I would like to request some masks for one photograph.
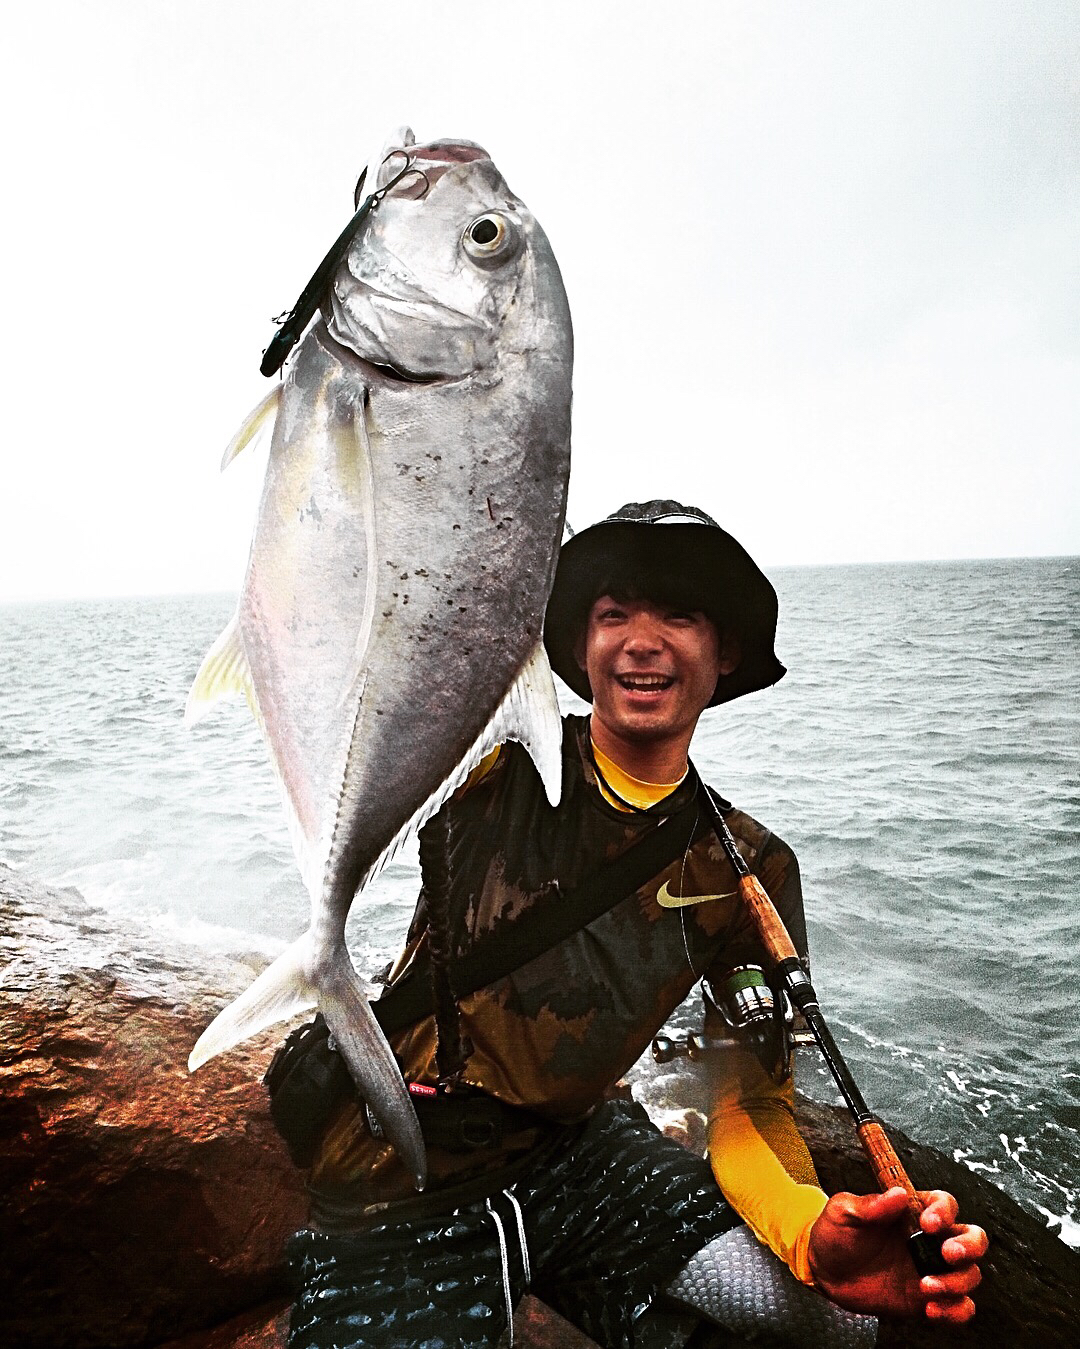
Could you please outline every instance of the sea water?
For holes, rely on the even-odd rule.
[[[774,688],[705,714],[691,751],[703,777],[791,843],[800,858],[815,980],[826,1013],[868,1102],[887,1119],[981,1171],[1080,1246],[1080,1070],[1075,1006],[1080,818],[1080,697],[1077,692],[1080,558],[783,569],[773,576],[782,602],[777,648],[790,673]],[[233,611],[228,595],[11,606],[0,611],[0,859],[55,884],[76,886],[93,902],[152,922],[192,947],[277,951],[306,927],[308,900],[298,877],[267,756],[242,700],[228,702],[193,730],[181,724],[185,695],[203,655]],[[415,849],[408,849],[377,879],[349,926],[357,965],[374,973],[401,941],[418,887]],[[800,1051],[799,1085],[825,1100],[833,1089],[813,1050]]]

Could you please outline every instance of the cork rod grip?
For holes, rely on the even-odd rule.
[[[923,1206],[905,1169],[881,1125],[872,1119],[857,1126],[857,1133],[882,1192],[897,1186],[903,1187],[908,1196],[908,1210],[915,1230],[919,1229],[919,1219]]]
[[[810,980],[783,922],[760,882],[750,873],[710,792],[706,794],[714,815],[714,830],[736,873],[739,894],[749,911],[766,952],[781,974],[789,997],[802,1013],[855,1120],[858,1136],[882,1191],[899,1186],[907,1195],[908,1248],[919,1275],[938,1275],[951,1268],[942,1253],[943,1234],[932,1235],[921,1229],[923,1204],[880,1123],[871,1116],[823,1017]]]
[[[748,874],[739,878],[738,885],[741,898],[748,907],[754,920],[763,944],[771,959],[776,963],[789,958],[798,959],[798,954],[777,911],[767,893],[755,876]]]

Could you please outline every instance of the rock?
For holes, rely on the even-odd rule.
[[[941,1348],[946,1335],[949,1349],[1074,1349],[1080,1341],[1080,1254],[1064,1245],[1051,1231],[993,1184],[936,1150],[915,1143],[895,1127],[889,1125],[889,1136],[917,1188],[946,1189],[958,1198],[963,1221],[975,1222],[987,1231],[992,1241],[987,1259],[982,1263],[983,1281],[975,1297],[977,1312],[972,1323],[944,1331],[940,1325],[905,1320],[882,1324],[878,1343],[886,1349],[896,1346]],[[840,1107],[821,1105],[800,1097],[797,1108],[799,1122],[827,1191],[867,1192],[873,1188],[872,1176],[854,1137],[849,1115]]]
[[[285,1238],[305,1220],[301,1183],[270,1124],[261,1078],[281,1028],[189,1075],[184,1064],[192,1043],[216,1011],[251,981],[253,965],[170,942],[157,931],[107,917],[75,892],[50,890],[0,865],[0,956],[6,972],[0,995],[0,1240],[5,1256],[8,1296],[0,1302],[0,1343],[34,1349],[282,1349],[288,1306],[282,1255]],[[1065,1349],[1076,1344],[1076,1290],[1080,1288],[1080,1257],[991,1183],[893,1129],[891,1134],[916,1183],[953,1190],[966,1216],[989,1229],[993,1243],[973,1325],[948,1329],[912,1321],[882,1324],[881,1345],[965,1349]],[[827,1189],[868,1190],[871,1182],[845,1111],[799,1098],[798,1115]],[[535,1299],[526,1298],[515,1317],[515,1343],[527,1349],[587,1349],[593,1343]],[[704,1126],[691,1105],[668,1102],[658,1112],[684,1140],[699,1147]],[[687,1334],[684,1320],[658,1315],[642,1349],[673,1349]],[[694,1339],[700,1349],[737,1349],[739,1343],[720,1331]]]
[[[289,1302],[279,1298],[213,1328],[170,1340],[157,1349],[284,1349],[288,1330]]]
[[[147,928],[116,921],[70,892],[61,895],[0,866],[0,962],[6,968],[0,1006],[0,1243],[5,1253],[6,1297],[0,1301],[0,1343],[45,1349],[149,1345],[226,1319],[281,1291],[283,1239],[303,1222],[304,1204],[298,1177],[268,1119],[260,1078],[277,1034],[187,1074],[186,1057],[197,1036],[218,1009],[252,979],[252,967],[171,942]]]

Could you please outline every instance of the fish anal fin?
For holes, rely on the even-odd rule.
[[[540,641],[520,672],[490,725],[496,737],[494,744],[513,739],[521,743],[528,751],[542,780],[549,803],[555,807],[561,798],[562,760],[562,723],[552,673],[544,646]]]
[[[279,409],[283,385],[277,384],[248,415],[226,448],[220,466],[222,471],[249,445],[257,442],[264,431],[273,425]]]

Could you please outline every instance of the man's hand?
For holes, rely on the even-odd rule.
[[[921,1215],[921,1226],[929,1235],[946,1237],[941,1252],[950,1270],[945,1274],[918,1277],[907,1245],[907,1196],[899,1186],[883,1194],[859,1196],[844,1192],[833,1195],[811,1229],[808,1255],[816,1285],[835,1302],[849,1310],[887,1316],[924,1314],[931,1319],[957,1323],[968,1321],[976,1311],[970,1295],[982,1279],[977,1262],[985,1253],[989,1241],[980,1227],[957,1223],[958,1205],[954,1197],[943,1191],[921,1192],[920,1199],[927,1205]]]

